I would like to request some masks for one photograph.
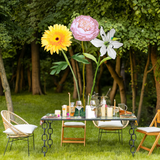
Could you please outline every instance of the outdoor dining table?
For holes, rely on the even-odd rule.
[[[58,117],[50,116],[51,114],[47,113],[49,114],[47,114],[41,118],[42,127],[43,131],[42,138],[43,141],[42,152],[44,155],[45,156],[48,150],[49,147],[50,149],[53,143],[53,139],[52,141],[51,135],[53,134],[53,129],[51,123],[52,125],[53,121],[98,121],[103,120],[101,121],[110,120],[118,120],[123,121],[121,120],[126,120],[130,122],[130,130],[129,128],[130,139],[129,141],[130,151],[134,157],[134,154],[136,151],[135,143],[136,139],[135,128],[136,130],[137,122],[137,118],[133,113],[132,116],[120,117],[107,117],[90,118],[80,117],[82,118],[76,117]]]

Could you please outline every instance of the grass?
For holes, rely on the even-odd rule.
[[[133,158],[129,147],[129,138],[130,140],[129,130],[130,126],[129,126],[123,130],[123,144],[120,143],[118,139],[118,135],[110,133],[111,134],[103,134],[102,140],[98,146],[98,129],[94,126],[92,122],[88,121],[87,122],[86,141],[86,145],[84,148],[83,144],[63,144],[62,148],[60,145],[61,139],[61,121],[53,122],[52,125],[54,134],[52,134],[53,144],[51,148],[49,148],[45,158],[43,155],[42,150],[43,142],[41,138],[43,131],[40,125],[40,121],[41,117],[48,113],[54,113],[54,109],[61,109],[62,104],[68,104],[68,93],[63,93],[59,94],[48,92],[47,95],[37,95],[33,96],[29,93],[18,94],[16,95],[12,95],[12,99],[14,108],[14,112],[22,117],[27,121],[32,124],[39,126],[35,131],[35,150],[33,150],[32,139],[30,141],[30,155],[28,158],[27,146],[27,142],[21,141],[14,142],[11,150],[7,149],[5,156],[3,156],[4,150],[8,140],[5,134],[3,132],[4,128],[1,118],[0,121],[0,159],[5,160],[50,160],[54,159],[59,160],[102,160],[106,159],[111,160],[130,160],[134,159],[139,160],[147,160],[145,159],[159,160],[160,156],[160,149],[155,148],[151,156],[147,156],[148,152],[143,150],[136,153]],[[0,96],[0,110],[6,110],[6,104],[4,96]],[[151,147],[155,138],[150,136],[145,143],[148,147]],[[65,134],[69,135],[76,134],[81,134],[81,130],[76,130],[71,129]],[[137,147],[141,140],[143,135],[137,132],[137,139],[135,145]]]

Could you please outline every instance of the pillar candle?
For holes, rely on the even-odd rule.
[[[107,107],[107,117],[113,117],[113,108],[111,107]]]

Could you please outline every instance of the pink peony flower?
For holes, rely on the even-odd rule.
[[[70,28],[75,39],[82,41],[90,41],[98,36],[99,32],[99,28],[98,30],[99,25],[97,21],[91,17],[90,16],[86,16],[82,15],[80,16],[79,16],[75,19],[74,20],[72,23],[71,28]]]

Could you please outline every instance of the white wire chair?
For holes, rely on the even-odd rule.
[[[118,133],[119,137],[119,142],[120,140],[123,144],[123,130],[129,123],[129,121],[127,120],[110,120],[106,121],[107,120],[103,121],[92,121],[95,127],[97,127],[99,129],[98,140],[98,145],[99,143],[100,142],[102,137],[102,133]],[[120,110],[122,110],[121,107]]]

